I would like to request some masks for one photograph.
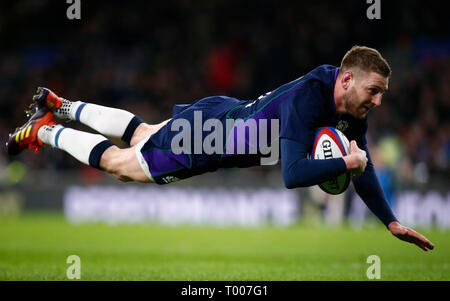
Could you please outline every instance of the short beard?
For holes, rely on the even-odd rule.
[[[351,115],[359,119],[365,118],[363,117],[359,117],[358,111],[357,100],[357,95],[356,90],[353,86],[345,95],[344,93],[344,107],[346,112]]]

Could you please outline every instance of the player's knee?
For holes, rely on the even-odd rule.
[[[104,162],[102,168],[108,173],[115,178],[123,182],[137,181],[138,182],[150,183],[151,182],[145,174],[140,165],[136,157],[135,148],[120,149],[116,147],[117,148],[111,148],[110,152],[105,151],[105,157],[102,156],[102,162]]]
[[[119,159],[115,168],[114,169],[114,176],[118,179],[123,182],[128,182],[133,180],[129,173],[129,169],[128,167],[130,163],[130,152],[126,152],[128,153],[123,154],[120,159]]]
[[[101,158],[100,164],[101,168],[114,177],[122,181],[126,179],[126,175],[124,173],[126,163],[128,160],[129,152],[114,146],[107,149],[103,154]]]
[[[132,136],[131,140],[130,141],[130,145],[133,146],[135,145],[144,139],[148,137],[154,132],[153,129],[152,125],[150,125],[146,123],[141,123],[136,129]]]

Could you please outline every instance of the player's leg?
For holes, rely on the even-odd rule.
[[[61,119],[66,119],[78,121],[92,128],[101,134],[109,137],[120,138],[125,142],[132,146],[161,128],[161,125],[153,125],[147,124],[130,112],[123,110],[80,101],[71,101],[58,96],[48,89],[40,87],[32,99],[41,107],[45,107],[53,112],[54,116]]]
[[[127,149],[121,149],[116,146],[111,147],[106,149],[102,155],[100,161],[100,169],[108,173],[114,177],[122,181],[126,182],[131,181],[135,181],[145,183],[151,183],[153,182],[144,172],[141,166],[138,161],[135,147],[125,148]]]
[[[135,148],[120,149],[102,135],[89,133],[68,128],[55,124],[52,113],[47,108],[43,108],[37,109],[27,122],[10,135],[7,145],[8,155],[17,155],[26,149],[35,149],[37,153],[39,149],[45,145],[50,145],[54,147],[65,151],[84,164],[103,170],[120,180],[127,181],[151,182],[151,176],[147,176],[139,164]]]
[[[83,163],[104,171],[110,174],[114,177],[122,181],[152,182],[145,174],[138,162],[134,147],[124,149],[120,149],[102,135],[89,133],[68,128],[58,125],[43,125],[38,132],[38,137],[43,143],[65,151]]]
[[[171,120],[169,119],[157,124],[153,125],[145,123],[142,123],[137,126],[130,140],[130,146],[134,146],[141,141],[149,137],[158,131],[166,124]]]

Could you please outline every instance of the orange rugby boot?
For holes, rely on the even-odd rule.
[[[63,99],[59,97],[53,92],[49,89],[44,87],[38,87],[36,92],[34,96],[33,97],[33,102],[36,103],[39,109],[43,107],[47,108],[49,110],[57,109],[61,107],[63,103]]]
[[[9,135],[8,141],[6,144],[8,153],[10,156],[14,156],[20,154],[23,150],[28,149],[34,149],[37,154],[40,147],[44,147],[44,143],[38,138],[38,129],[44,125],[55,125],[53,115],[46,107],[40,108],[35,106],[29,111],[27,111],[27,116],[31,116],[29,120],[23,125],[19,128],[17,128],[15,132]],[[34,115],[32,111],[32,110],[34,109]]]

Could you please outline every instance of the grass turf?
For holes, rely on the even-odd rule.
[[[366,260],[369,255],[378,255],[381,260],[381,280],[450,280],[450,236],[448,231],[420,231],[436,245],[435,251],[424,252],[415,246],[396,239],[383,227],[361,229],[302,226],[283,228],[269,227],[246,229],[237,228],[179,227],[166,227],[154,225],[123,225],[89,224],[73,225],[67,222],[61,214],[27,214],[16,218],[0,219],[0,280],[66,280],[67,256],[74,254],[81,258],[81,280],[367,280],[366,271],[369,266]]]

